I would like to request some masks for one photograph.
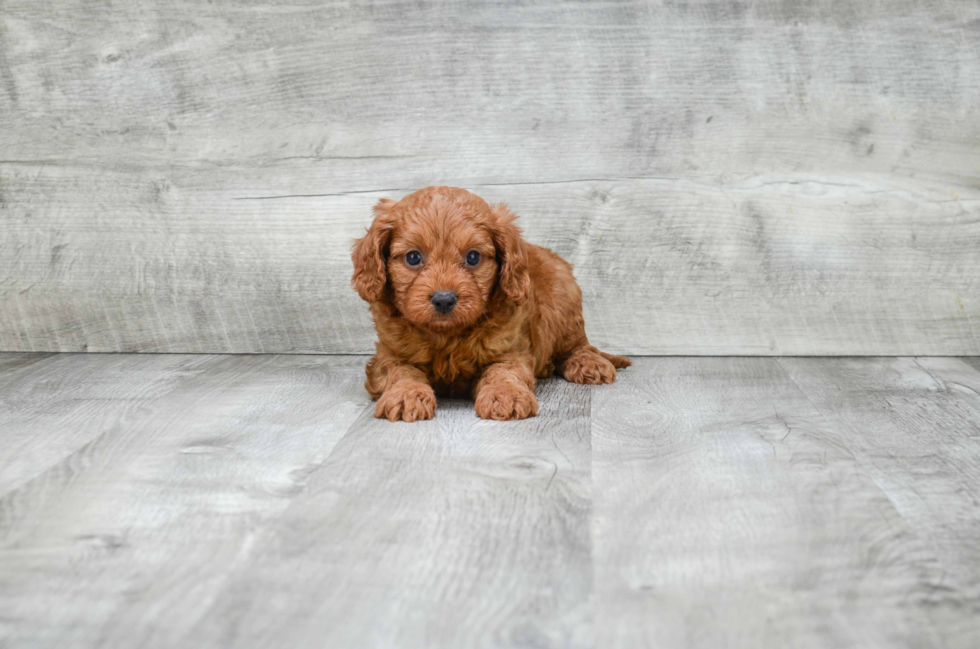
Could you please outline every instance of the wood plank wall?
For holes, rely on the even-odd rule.
[[[431,184],[459,185],[516,209],[530,240],[553,248],[576,265],[592,341],[611,351],[635,354],[980,354],[980,4],[973,0],[827,0],[772,2],[387,2],[128,0],[5,0],[0,8],[0,350],[41,351],[246,352],[367,352],[374,339],[366,309],[350,287],[349,243],[368,223],[373,202]]]

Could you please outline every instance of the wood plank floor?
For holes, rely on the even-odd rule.
[[[466,401],[442,401],[435,420],[413,424],[378,422],[362,385],[364,356],[282,356],[0,354],[0,647],[878,647],[980,647],[980,358],[638,358],[613,386],[585,387],[554,379],[539,384],[540,416],[517,423],[479,421]]]

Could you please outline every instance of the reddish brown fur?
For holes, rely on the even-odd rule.
[[[492,207],[479,197],[461,188],[427,187],[396,202],[383,198],[374,208],[375,218],[366,235],[354,243],[352,255],[354,266],[352,285],[370,305],[379,339],[374,356],[367,365],[366,389],[377,402],[376,417],[409,421],[432,418],[436,407],[436,393],[455,396],[472,395],[480,418],[518,419],[537,414],[538,406],[534,393],[535,379],[558,372],[572,383],[613,383],[617,369],[630,366],[628,358],[602,353],[588,343],[584,328],[580,290],[572,274],[572,266],[548,249],[526,243],[514,222],[516,218],[503,203]],[[450,314],[440,315],[429,302],[433,291],[455,290],[459,302]],[[404,256],[413,249],[423,254],[422,264],[409,267]],[[468,250],[478,250],[482,260],[473,268],[463,262]]]

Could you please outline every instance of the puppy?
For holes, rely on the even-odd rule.
[[[521,419],[538,414],[538,404],[534,392],[536,378],[550,377],[557,371],[568,381],[585,384],[613,383],[617,369],[630,366],[628,358],[603,353],[588,343],[584,327],[581,293],[570,264],[548,249],[525,242],[507,205],[489,206],[483,199],[463,189],[442,186],[420,189],[397,202],[383,198],[374,208],[375,218],[366,235],[353,243],[353,287],[370,306],[379,340],[374,357],[367,363],[365,388],[376,401],[375,417],[410,422],[432,418],[437,407],[436,395],[473,396],[478,417],[501,420]]]

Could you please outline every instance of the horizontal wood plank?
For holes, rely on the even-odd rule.
[[[980,354],[980,45],[980,4],[970,1],[716,3],[712,1],[585,3],[419,3],[379,0],[353,5],[295,0],[234,1],[140,0],[113,7],[51,0],[7,0],[0,34],[0,349],[32,351],[280,352],[366,352],[373,342],[366,310],[349,288],[349,242],[366,226],[372,202],[431,184],[460,185],[515,206],[532,241],[553,248],[577,265],[591,338],[611,351],[645,354]]]
[[[611,351],[636,354],[939,354],[980,352],[980,222],[961,202],[944,199],[942,187],[899,188],[882,179],[797,180],[748,180],[726,185],[679,180],[585,181],[549,185],[473,187],[490,200],[507,200],[519,214],[528,240],[551,248],[573,263],[583,290],[587,330],[594,343]],[[152,186],[139,174],[80,171],[93,189],[121,199],[88,218],[74,212],[76,196],[63,170],[40,170],[24,191],[49,201],[52,208],[12,222],[5,232],[9,248],[18,252],[0,261],[8,267],[0,314],[0,346],[12,350],[188,352],[369,352],[375,339],[366,306],[350,288],[349,243],[367,227],[371,205],[382,196],[400,197],[401,191],[242,202],[239,192],[204,187],[188,172],[186,188],[173,186],[144,211],[131,209]]]

